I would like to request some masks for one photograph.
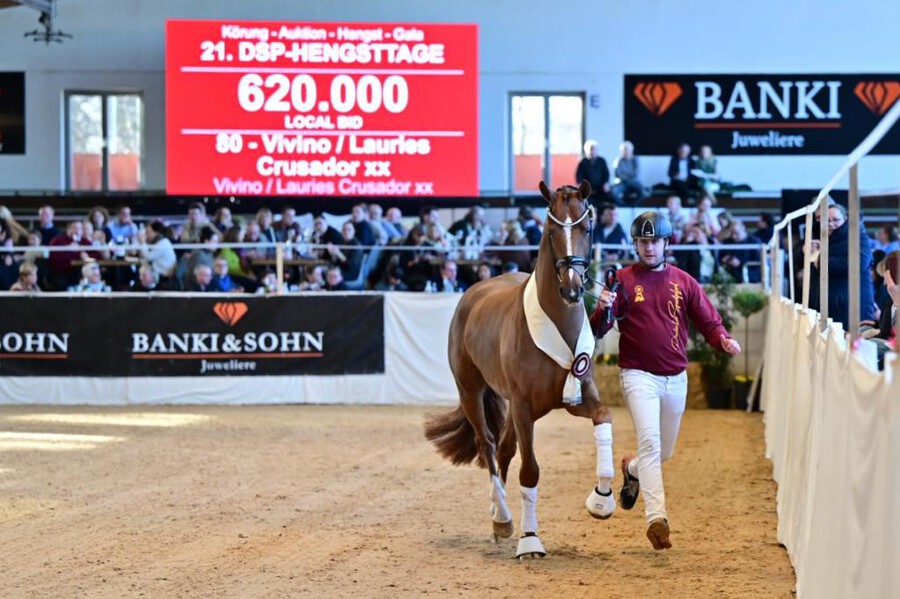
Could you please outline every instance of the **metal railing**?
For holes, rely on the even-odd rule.
[[[781,246],[781,234],[787,230],[787,259],[789,274],[789,297],[796,303],[793,249],[793,234],[791,223],[801,217],[805,218],[804,261],[802,292],[802,305],[805,310],[809,308],[810,280],[810,270],[812,262],[812,245],[813,215],[818,209],[820,231],[819,284],[820,328],[824,330],[828,322],[828,259],[829,251],[828,230],[828,203],[823,201],[849,173],[848,216],[848,257],[859,256],[860,250],[859,226],[860,222],[860,210],[858,176],[858,164],[900,119],[900,102],[896,102],[879,123],[848,157],[818,194],[812,203],[788,214],[777,224],[772,238],[765,248],[764,263],[770,254],[772,267],[770,277],[765,279],[767,292],[777,288],[779,295],[784,293],[784,258]],[[860,272],[859,260],[849,259],[848,263],[849,271],[849,332],[851,343],[858,338],[860,325],[860,278],[864,273]]]
[[[173,243],[172,247],[176,254],[182,255],[197,249],[205,249],[215,253],[218,249],[228,248],[239,250],[254,249],[270,255],[274,262],[277,285],[275,293],[282,294],[286,292],[284,274],[292,259],[320,260],[322,264],[329,262],[318,253],[329,245],[298,242],[267,242],[217,243],[213,245],[200,243]],[[392,253],[405,251],[431,253],[439,256],[443,259],[460,260],[470,264],[486,261],[510,251],[537,251],[538,245],[464,245],[447,247],[427,245],[398,245],[392,244],[368,246],[335,244],[331,247],[343,250],[360,250],[370,257],[374,249],[379,255],[384,252]],[[0,257],[6,254],[33,256],[48,258],[50,254],[56,252],[98,254],[93,258],[102,264],[107,260],[130,260],[134,269],[147,261],[141,258],[154,244],[99,244],[94,245],[40,246],[0,246]],[[717,244],[699,245],[673,245],[668,248],[674,251],[696,251],[707,250],[713,253],[724,250],[742,250],[747,249],[762,251],[764,246],[757,244]],[[633,246],[629,244],[595,244],[592,248],[594,259],[604,264],[603,253],[609,251],[633,253]],[[366,261],[362,275],[363,282],[377,265],[371,261]],[[749,262],[744,266],[765,266],[764,260]]]

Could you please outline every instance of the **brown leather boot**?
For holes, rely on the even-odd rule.
[[[657,518],[650,522],[647,532],[647,536],[655,550],[667,549],[672,547],[669,537],[669,526],[667,520],[662,518]]]

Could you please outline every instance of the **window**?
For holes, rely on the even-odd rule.
[[[65,97],[66,111],[66,189],[74,191],[125,191],[142,189],[143,180],[142,157],[143,129],[143,102],[140,95],[124,93],[90,92],[67,92]]]
[[[511,95],[512,143],[512,194],[535,193],[539,180],[544,180],[551,189],[566,184],[574,184],[577,165],[581,158],[584,139],[584,96],[580,94],[539,94],[521,95]]]

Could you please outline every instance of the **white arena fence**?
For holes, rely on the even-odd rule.
[[[796,303],[792,271],[786,279],[783,255],[777,242],[796,218],[806,218],[807,231],[811,230],[813,213],[832,190],[850,172],[850,231],[854,231],[859,220],[856,165],[900,119],[900,102],[896,103],[876,128],[850,156],[810,206],[789,215],[779,225],[767,252],[772,257],[771,286],[761,403],[765,413],[767,455],[773,463],[773,476],[777,483],[778,539],[787,548],[797,576],[797,595],[801,598],[896,598],[900,583],[897,539],[900,535],[900,360],[894,352],[887,355],[883,372],[872,369],[870,342],[855,342],[858,308],[851,322],[852,335],[808,308],[809,278],[805,277],[801,303]],[[869,275],[851,270],[850,291],[859,307],[859,276]],[[822,265],[827,265],[827,239],[824,235]]]

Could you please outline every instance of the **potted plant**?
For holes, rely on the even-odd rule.
[[[706,393],[709,409],[727,409],[731,407],[733,381],[730,372],[731,355],[718,351],[709,345],[696,328],[690,324],[688,359],[700,363],[701,373],[701,380]],[[731,305],[731,297],[734,291],[734,280],[727,272],[719,271],[714,274],[705,288],[706,293],[719,312],[724,327],[730,331],[734,325],[734,317]]]
[[[734,402],[736,408],[746,410],[749,392],[753,382],[753,378],[749,372],[749,320],[752,315],[763,310],[766,304],[766,297],[760,290],[743,290],[734,294],[732,298],[732,304],[735,310],[744,317],[744,362],[743,375],[734,378]]]

